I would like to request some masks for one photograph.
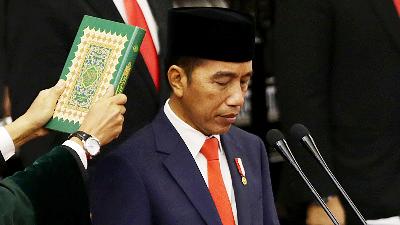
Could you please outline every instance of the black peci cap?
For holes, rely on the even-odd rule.
[[[175,8],[169,10],[168,19],[168,34],[167,65],[175,64],[177,59],[184,56],[231,62],[244,62],[252,60],[254,52],[255,31],[253,18],[249,15],[225,8],[201,7],[188,7],[184,8]]]

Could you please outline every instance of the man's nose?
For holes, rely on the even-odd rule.
[[[227,99],[227,104],[230,106],[241,107],[243,106],[246,93],[246,91],[243,91],[241,86],[239,82],[239,85],[235,85],[231,90],[229,97]]]

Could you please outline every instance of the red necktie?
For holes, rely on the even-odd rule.
[[[395,7],[397,11],[398,15],[400,15],[400,0],[393,0]]]
[[[143,57],[147,67],[150,73],[157,90],[159,90],[159,67],[158,58],[155,46],[149,29],[142,11],[136,0],[124,0],[127,15],[129,24],[140,27],[146,30],[146,33],[141,46],[140,51]]]
[[[218,138],[213,137],[206,140],[202,147],[200,152],[204,155],[207,160],[208,178],[208,184],[209,190],[218,212],[223,225],[235,225],[233,214],[231,206],[225,186],[223,180],[220,168],[218,149]]]

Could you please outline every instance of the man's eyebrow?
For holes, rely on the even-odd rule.
[[[215,78],[224,77],[234,77],[239,76],[236,73],[228,71],[219,71],[213,74],[214,79]]]
[[[238,74],[233,72],[227,71],[219,71],[213,74],[213,78],[226,77],[235,77],[239,76]],[[243,76],[250,76],[250,78],[253,74],[253,71],[251,71],[247,73]]]

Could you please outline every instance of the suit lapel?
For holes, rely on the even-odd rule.
[[[395,8],[392,0],[369,0],[373,7],[377,15],[381,20],[383,24],[383,25],[390,35],[395,43],[398,49],[400,50],[400,19]]]
[[[166,32],[167,24],[168,10],[166,9],[172,8],[172,1],[168,0],[158,1],[160,0],[148,0],[148,3],[150,7],[157,24],[158,29],[158,33],[160,45],[160,54],[162,55],[164,52],[166,45]]]
[[[163,163],[177,183],[182,189],[193,205],[207,224],[212,225],[221,225],[217,210],[202,176],[192,156],[186,146],[184,142],[176,131],[163,112],[160,112],[153,124],[154,126],[154,132],[158,133],[155,135],[158,152],[168,155]]]
[[[143,58],[141,54],[138,54],[138,56],[136,59],[135,66],[131,72],[131,76],[137,76],[138,74],[142,74],[141,78],[143,79],[147,87],[146,90],[150,91],[151,96],[152,94],[153,99],[158,99],[158,95],[153,81],[148,69]],[[160,102],[158,101],[157,101],[158,103]]]
[[[167,36],[167,25],[168,9],[172,8],[172,0],[148,0],[148,2],[158,27],[158,34],[160,46],[159,56],[160,72],[159,83],[160,81],[159,98],[161,104],[169,97],[170,91],[169,85],[166,74],[167,69],[164,60],[166,56]]]
[[[251,183],[246,184],[248,185],[243,185],[241,176],[238,171],[238,169],[235,162],[235,158],[241,158],[243,163],[244,167],[246,167],[246,155],[244,154],[245,150],[242,146],[238,145],[231,136],[227,133],[228,134],[221,135],[221,140],[224,152],[225,152],[227,159],[231,175],[233,187],[234,188],[236,205],[237,209],[238,223],[242,225],[246,225],[251,223],[251,217],[249,197],[250,195],[249,186]]]
[[[172,8],[172,1],[170,0],[165,0],[161,1],[157,0],[148,0],[148,2],[154,17],[158,26],[159,31],[163,31],[166,29],[167,25],[167,20],[168,10],[166,9]]]

